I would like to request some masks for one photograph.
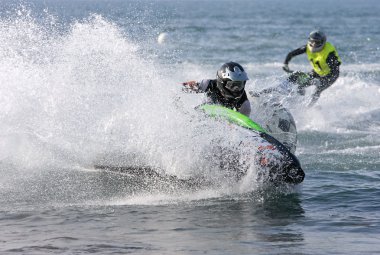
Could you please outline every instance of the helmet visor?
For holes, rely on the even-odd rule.
[[[243,91],[244,90],[246,81],[227,81],[225,87],[230,91],[234,93]]]
[[[316,40],[310,39],[309,42],[309,46],[312,48],[318,48],[322,46],[323,46],[323,41],[321,40]]]

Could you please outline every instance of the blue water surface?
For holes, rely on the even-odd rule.
[[[376,0],[293,1],[269,0],[240,1],[214,0],[60,0],[17,1],[2,0],[0,4],[0,69],[1,128],[0,159],[0,254],[9,254],[320,254],[380,254],[380,103],[380,2]],[[158,142],[153,137],[174,137],[181,130],[169,127],[170,117],[161,103],[172,102],[174,97],[157,96],[163,90],[178,92],[171,84],[214,77],[217,69],[222,63],[233,60],[245,66],[250,78],[247,84],[247,90],[267,87],[286,77],[281,68],[287,52],[306,44],[308,33],[317,28],[324,30],[329,41],[335,45],[342,60],[341,75],[337,83],[327,90],[314,108],[293,110],[298,130],[298,144],[296,153],[306,173],[305,181],[296,187],[250,187],[247,191],[238,185],[232,188],[221,185],[190,188],[180,182],[152,178],[144,179],[113,172],[95,171],[90,164],[103,151],[121,152],[131,143],[151,163],[160,159],[169,161],[167,171],[175,175],[186,175],[187,161],[199,162],[198,170],[206,167],[202,158],[191,158],[191,150],[199,144],[188,142],[183,154],[172,148],[188,136],[182,136],[168,145],[164,138]],[[311,70],[304,55],[293,59],[290,65],[293,69]],[[162,121],[162,127],[156,127],[154,120],[138,121],[143,114]],[[135,105],[143,112],[137,115]],[[191,124],[183,123],[182,130]]]

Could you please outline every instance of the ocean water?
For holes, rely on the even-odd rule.
[[[380,60],[380,3],[376,0],[267,1],[183,0],[130,1],[124,0],[38,0],[22,1],[0,0],[0,254],[7,254],[352,254],[380,254]],[[288,52],[306,43],[307,35],[315,28],[323,29],[338,51],[342,60],[341,75],[337,82],[325,91],[314,108],[305,108],[301,103],[288,105],[298,127],[297,155],[307,176],[301,186],[277,187],[256,184],[253,177],[237,183],[223,176],[205,151],[215,138],[223,137],[222,145],[226,146],[240,138],[221,125],[211,124],[197,117],[191,109],[203,101],[202,95],[183,95],[180,82],[215,77],[216,70],[223,62],[234,61],[241,63],[250,75],[246,90],[257,90],[278,84],[287,77],[280,67]],[[96,169],[94,165],[137,166],[134,174]],[[305,56],[298,56],[289,64],[292,69],[306,71],[310,69]],[[205,183],[190,184],[182,179],[195,179],[200,176],[207,179]],[[148,173],[150,168],[174,178],[162,178]],[[232,151],[248,149],[231,146]]]

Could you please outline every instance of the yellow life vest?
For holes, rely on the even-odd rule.
[[[314,52],[316,53],[311,52],[311,48],[308,44],[307,47],[306,51],[308,59],[310,62],[315,72],[319,75],[323,77],[329,74],[331,70],[327,63],[327,58],[330,53],[333,52],[338,59],[339,62],[341,62],[340,58],[335,48],[331,43],[327,42],[323,48],[320,52]]]

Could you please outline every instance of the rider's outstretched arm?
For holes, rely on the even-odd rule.
[[[195,93],[202,93],[208,91],[209,87],[210,88],[212,81],[213,80],[205,79],[201,80],[203,81],[198,82],[194,81],[190,81],[182,83],[183,87],[184,86],[183,90],[184,92]]]
[[[303,46],[288,53],[285,59],[283,69],[287,72],[293,72],[289,69],[288,65],[292,58],[299,55],[306,53],[306,45]]]

